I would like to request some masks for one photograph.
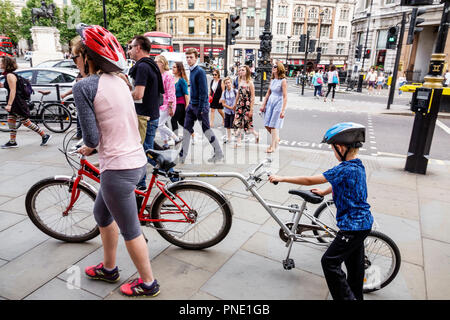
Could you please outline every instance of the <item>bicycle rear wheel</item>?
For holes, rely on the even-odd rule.
[[[3,132],[10,132],[10,130],[7,119],[8,118],[8,114],[5,110],[1,109],[0,112],[0,131]],[[21,122],[17,118],[16,125],[15,124],[17,130],[21,125]]]
[[[160,235],[169,242],[179,247],[186,249],[204,249],[212,246],[223,240],[230,230],[232,222],[232,211],[228,201],[211,189],[201,185],[193,184],[183,184],[170,187],[167,189],[172,195],[170,198],[161,193],[155,201],[151,209],[152,219],[164,219],[173,221],[157,221],[153,223]],[[185,215],[192,219],[193,222],[188,222]],[[177,209],[176,203],[181,209]]]
[[[96,237],[100,232],[93,215],[93,210],[96,194],[85,186],[78,184],[77,189],[79,196],[73,206],[67,214],[64,214],[70,202],[73,182],[65,179],[60,179],[51,177],[40,181],[31,187],[26,196],[25,203],[27,213],[33,223],[42,231],[53,238],[64,241],[77,243],[86,241]]]
[[[336,208],[334,204],[333,200],[329,200],[322,203],[317,209],[314,213],[314,217],[320,220],[321,222],[334,229],[337,230],[339,229],[336,223]],[[316,236],[318,241],[322,243],[330,243],[334,240],[334,236],[327,232],[323,230],[313,230],[314,235]]]
[[[376,291],[388,285],[397,275],[401,264],[401,257],[399,249],[393,240],[383,233],[376,231],[371,231],[367,238],[364,240],[365,250],[365,272],[363,288],[363,292],[366,293]]]
[[[72,123],[72,116],[69,110],[62,104],[55,103],[53,104],[46,104],[43,108],[41,115],[42,122],[47,129],[53,132],[60,133],[64,132],[69,129]]]

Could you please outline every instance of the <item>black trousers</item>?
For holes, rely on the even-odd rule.
[[[172,131],[175,132],[178,130],[179,126],[179,125],[184,126],[185,116],[186,115],[185,106],[184,104],[177,104],[176,106],[176,110],[172,118],[171,119]]]
[[[364,267],[364,240],[372,230],[365,230],[361,231],[339,231],[335,239],[328,248],[321,260],[322,267],[329,290],[334,300],[363,300],[363,282],[365,270]],[[341,267],[344,261],[348,275],[346,276]]]
[[[326,94],[326,96],[327,98],[329,94],[332,89],[332,99],[334,99],[335,95],[336,83],[328,83],[328,90]]]

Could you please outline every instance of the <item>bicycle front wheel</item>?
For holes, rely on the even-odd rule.
[[[64,105],[55,103],[56,104],[48,104],[44,106],[41,114],[41,118],[44,125],[47,129],[53,132],[60,133],[64,132],[69,129],[72,123],[72,116],[70,112]]]
[[[73,182],[64,179],[48,178],[40,181],[31,187],[26,196],[25,204],[27,213],[33,223],[42,231],[53,238],[64,241],[77,243],[86,241],[96,237],[99,233],[99,229],[95,221],[93,214],[93,210],[96,194],[85,186],[78,184],[76,192],[79,193],[78,198],[71,208],[67,211],[69,205],[71,200]]]
[[[400,252],[394,241],[386,235],[377,231],[371,231],[367,238],[364,240],[365,250],[365,272],[363,288],[363,292],[366,293],[376,291],[388,285],[396,276],[400,268],[401,260]]]
[[[231,227],[232,221],[232,211],[228,201],[211,189],[205,186],[194,184],[182,184],[177,186],[168,187],[168,197],[161,193],[155,201],[151,209],[152,219],[159,220],[153,223],[160,235],[169,242],[181,248],[198,250],[208,248],[222,241],[228,233]]]

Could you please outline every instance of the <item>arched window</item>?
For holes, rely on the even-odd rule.
[[[314,8],[309,9],[308,16],[308,18],[315,19],[319,18],[318,17],[318,12],[317,8],[313,7]]]
[[[297,18],[304,18],[304,8],[300,6],[297,6],[294,11],[294,17]]]
[[[323,11],[323,19],[326,20],[331,20],[331,10],[329,8],[325,8]]]

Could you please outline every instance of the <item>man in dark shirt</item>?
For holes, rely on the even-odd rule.
[[[161,75],[158,67],[154,61],[149,57],[151,46],[150,40],[146,37],[142,36],[135,36],[129,46],[128,53],[131,59],[135,60],[136,64],[131,68],[129,73],[134,82],[134,89],[132,93],[139,122],[139,130],[144,149],[154,149],[154,140],[159,121],[159,95],[164,92]],[[145,187],[145,176],[138,186]]]
[[[188,153],[189,144],[195,121],[197,120],[201,122],[203,132],[208,139],[214,150],[214,155],[207,162],[214,162],[222,160],[224,157],[218,141],[210,127],[209,118],[209,112],[210,108],[208,100],[208,86],[205,71],[197,65],[198,53],[196,49],[188,49],[186,52],[186,59],[190,69],[190,103],[186,110],[186,117],[185,115],[183,142],[182,150],[180,152],[180,161],[183,163]]]

